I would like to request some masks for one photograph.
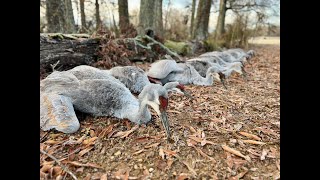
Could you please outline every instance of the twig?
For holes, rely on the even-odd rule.
[[[58,159],[57,159],[53,156],[44,151],[40,149],[40,152],[46,155],[52,159],[66,172],[71,176],[72,176],[73,179],[78,180],[76,176],[71,172],[69,171],[67,167],[61,164]]]
[[[142,38],[145,38],[151,41],[155,44],[157,44],[168,52],[168,54],[172,55],[176,57],[181,61],[183,61],[181,57],[176,53],[172,51],[161,43],[155,40],[147,35],[143,35],[145,36],[142,36]]]
[[[54,68],[59,64],[60,60],[58,60],[55,64],[51,65],[53,64],[50,64],[51,67],[53,72],[56,70]]]

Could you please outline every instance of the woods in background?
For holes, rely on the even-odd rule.
[[[119,0],[115,1],[107,0],[42,0],[40,3],[40,23],[40,32],[55,33],[84,33],[91,34],[102,28],[108,29],[114,32],[117,37],[134,27],[139,35],[147,34],[162,39],[185,42],[191,40],[205,42],[214,49],[218,47],[246,46],[250,37],[262,35],[280,35],[279,27],[268,22],[268,18],[275,16],[279,16],[279,0],[190,0],[185,8],[179,9],[172,6],[173,0],[140,0],[140,8],[130,12],[128,6],[128,0]],[[228,17],[234,20],[226,23]],[[152,30],[152,34],[148,34],[148,30]],[[212,14],[218,13],[216,17]]]

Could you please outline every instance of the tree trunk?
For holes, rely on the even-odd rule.
[[[101,26],[101,21],[99,9],[99,4],[98,0],[95,0],[95,6],[96,14],[95,12],[96,22],[96,29],[99,29]]]
[[[220,0],[219,14],[218,19],[217,26],[216,24],[215,38],[219,38],[225,31],[225,24],[226,10],[227,12],[226,5],[226,1],[228,0]]]
[[[81,30],[82,32],[86,32],[87,27],[86,25],[86,21],[85,10],[84,12],[85,7],[84,2],[86,0],[80,0],[80,7],[81,21]]]
[[[72,4],[71,0],[67,0],[63,1],[65,2],[65,17],[66,25],[66,29],[65,33],[75,33],[76,31],[75,22],[73,13]]]
[[[99,40],[95,39],[87,39],[82,41],[76,40],[65,39],[61,40],[57,39],[53,39],[45,35],[40,34],[40,68],[50,73],[51,69],[50,64],[54,64],[60,61],[55,69],[58,70],[65,70],[70,69],[78,65],[89,64],[96,61],[98,54],[97,54],[99,46]]]
[[[139,24],[137,30],[138,30],[138,34],[142,35],[145,34],[147,29],[151,29],[155,34],[157,36],[161,38],[163,33],[163,29],[162,10],[162,0],[156,0],[152,1],[148,0],[142,0],[140,1],[140,5]]]
[[[190,37],[193,37],[194,21],[195,12],[196,0],[192,0],[192,4],[191,17],[190,32]]]
[[[119,22],[120,32],[123,33],[125,32],[128,27],[129,23],[129,19],[128,6],[128,0],[118,0],[118,4],[119,8],[118,7],[119,17]]]
[[[199,0],[197,11],[196,21],[194,33],[194,38],[201,41],[206,39],[208,35],[208,26],[210,13],[211,5],[211,1],[213,0]]]
[[[162,0],[154,0],[154,23],[153,28],[154,28],[153,30],[155,31],[155,35],[156,35],[161,38],[163,37],[163,26],[162,9]]]
[[[65,12],[64,4],[64,0],[46,0],[46,12],[47,24],[48,26],[47,31],[50,33],[63,33],[65,30],[65,25],[64,10]]]
[[[145,34],[145,30],[148,29],[153,29],[154,12],[154,1],[146,0],[140,0],[140,5],[139,22],[138,29],[138,34],[141,35]]]

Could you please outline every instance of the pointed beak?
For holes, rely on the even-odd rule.
[[[170,137],[170,133],[169,124],[166,112],[165,110],[162,110],[160,114],[160,118],[163,126],[165,130],[166,136],[167,134],[167,138],[169,141]]]

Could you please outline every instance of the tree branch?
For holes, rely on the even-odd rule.
[[[78,180],[76,176],[71,172],[70,172],[66,166],[62,165],[62,163],[57,159],[53,156],[49,154],[43,150],[40,149],[40,151],[41,153],[46,155],[52,159],[66,172],[70,175],[73,179]]]

